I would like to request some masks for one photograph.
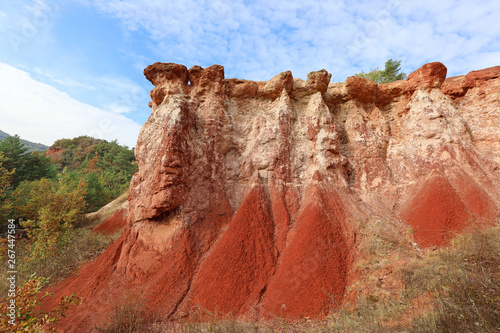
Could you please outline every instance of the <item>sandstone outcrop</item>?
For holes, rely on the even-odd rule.
[[[56,295],[75,292],[84,298],[83,304],[71,315],[72,319],[61,323],[62,327],[76,332],[86,322],[99,321],[97,314],[112,307],[112,302],[126,290],[141,294],[151,312],[170,318],[188,315],[197,308],[249,318],[267,318],[277,316],[321,318],[341,304],[346,286],[353,278],[349,273],[356,254],[356,220],[369,216],[381,216],[404,220],[413,227],[415,240],[421,247],[445,245],[453,233],[460,232],[471,219],[490,221],[498,214],[500,193],[500,77],[498,68],[474,72],[463,77],[446,79],[446,67],[440,63],[427,64],[410,75],[407,80],[378,85],[367,79],[352,76],[343,83],[329,83],[330,75],[324,70],[311,73],[306,80],[294,79],[290,72],[283,72],[265,83],[224,78],[224,67],[216,65],[204,69],[198,66],[188,69],[181,65],[158,63],[146,67],[144,74],[155,86],[151,93],[152,114],[141,130],[135,151],[139,168],[130,185],[128,225],[120,238],[100,257],[55,289]]]

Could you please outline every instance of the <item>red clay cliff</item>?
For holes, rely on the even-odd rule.
[[[446,67],[440,63],[427,64],[409,75],[407,80],[378,85],[367,79],[352,76],[343,83],[329,83],[331,75],[324,70],[310,73],[306,81],[294,79],[291,72],[283,72],[265,83],[225,78],[223,66],[187,68],[176,64],[155,63],[143,72],[155,86],[151,93],[152,114],[141,130],[135,151],[139,168],[130,185],[127,225],[121,237],[99,258],[85,266],[73,277],[54,288],[56,297],[45,306],[55,305],[59,296],[75,292],[85,300],[60,325],[60,330],[83,331],[100,323],[103,316],[125,292],[141,294],[150,312],[169,319],[187,316],[198,308],[253,319],[277,316],[322,318],[342,303],[356,251],[356,219],[379,216],[401,219],[413,227],[415,240],[422,247],[446,245],[451,235],[462,230],[470,219],[489,220],[498,214],[500,191],[500,105],[500,67],[473,72],[463,77],[446,79]]]

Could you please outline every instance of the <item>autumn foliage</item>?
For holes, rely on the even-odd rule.
[[[15,308],[13,315],[8,316],[11,300],[7,298],[0,301],[0,332],[55,332],[55,329],[50,325],[58,322],[56,321],[65,316],[65,312],[70,306],[79,304],[82,300],[74,294],[62,298],[58,306],[50,312],[46,313],[35,310],[42,299],[51,295],[46,293],[40,297],[41,290],[49,281],[40,277],[32,276],[30,280],[20,287],[15,289],[15,296],[13,297]]]

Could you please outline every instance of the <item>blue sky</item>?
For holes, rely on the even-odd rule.
[[[440,61],[448,67],[448,76],[465,74],[473,70],[500,65],[500,3],[496,1],[404,1],[400,0],[368,1],[313,1],[295,0],[281,1],[195,0],[177,1],[143,0],[28,0],[24,1],[3,1],[0,5],[0,130],[49,145],[59,138],[88,135],[109,140],[117,139],[122,144],[134,147],[140,127],[150,115],[148,104],[151,85],[142,75],[144,67],[157,61],[182,63],[187,66],[220,64],[224,66],[226,77],[257,80],[267,80],[284,70],[291,70],[295,77],[305,78],[308,72],[324,68],[333,74],[332,82],[342,81],[355,73],[381,67],[388,58],[401,59],[403,71],[408,74],[427,62]]]

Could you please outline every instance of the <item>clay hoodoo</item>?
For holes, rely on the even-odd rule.
[[[130,185],[128,224],[121,237],[99,258],[83,268],[78,275],[55,288],[56,296],[75,292],[85,300],[61,325],[75,332],[87,322],[97,322],[126,291],[141,294],[150,311],[171,319],[186,315],[198,308],[250,318],[267,318],[278,315],[321,318],[341,304],[355,255],[356,220],[369,216],[385,216],[403,220],[414,227],[416,241],[421,246],[445,245],[453,233],[461,231],[470,219],[490,220],[498,213],[500,186],[500,124],[498,99],[500,88],[498,69],[479,71],[461,78],[446,79],[446,67],[440,63],[427,64],[410,75],[407,80],[378,85],[367,79],[352,77],[341,83],[329,83],[331,75],[324,70],[311,73],[306,80],[294,79],[291,72],[283,72],[265,83],[224,78],[224,68],[217,65],[204,69],[198,66],[188,69],[182,65],[158,63],[146,67],[144,74],[155,86],[151,93],[152,114],[141,130],[135,151],[139,168]]]

